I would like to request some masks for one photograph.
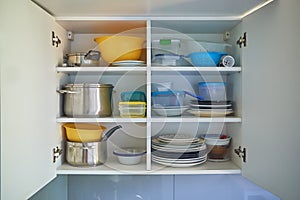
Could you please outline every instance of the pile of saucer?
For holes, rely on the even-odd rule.
[[[187,111],[190,113],[196,116],[201,117],[221,117],[232,114],[233,112],[232,105],[232,101],[205,101],[191,100],[190,107],[191,108]]]
[[[152,138],[152,161],[166,166],[175,167],[189,167],[197,165],[202,164],[207,161],[207,148],[204,140],[200,138],[196,138],[192,136],[185,134],[165,134],[154,138]]]

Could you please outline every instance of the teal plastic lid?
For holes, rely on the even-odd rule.
[[[168,95],[185,95],[185,92],[183,91],[176,91],[168,90],[166,91],[161,91],[155,92],[151,92],[151,96],[153,97],[163,95],[167,96]]]

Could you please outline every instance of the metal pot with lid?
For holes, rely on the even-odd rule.
[[[64,94],[64,114],[69,117],[107,117],[111,116],[112,112],[112,95],[113,85],[109,84],[92,84],[85,83],[81,84],[68,84],[64,86],[64,89],[58,91],[59,93]]]
[[[67,65],[70,66],[98,66],[101,55],[99,51],[91,50],[86,53],[84,52],[79,52],[70,54],[66,54],[66,57],[65,57]]]

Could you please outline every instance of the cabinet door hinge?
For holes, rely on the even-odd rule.
[[[247,34],[248,33],[244,32],[243,36],[242,36],[238,39],[236,43],[238,44],[241,49],[242,45],[244,47],[246,47],[247,43]]]
[[[52,46],[54,46],[58,47],[59,44],[61,44],[61,41],[58,36],[55,36],[55,32],[53,30],[52,33]]]
[[[246,148],[241,149],[243,148],[240,146],[236,149],[234,149],[234,151],[241,159],[242,157],[244,164],[246,161]]]
[[[53,162],[54,164],[62,153],[62,149],[60,149],[57,145],[54,149],[53,147]]]

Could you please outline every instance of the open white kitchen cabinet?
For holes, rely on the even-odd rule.
[[[92,168],[77,168],[64,164],[64,158],[62,158],[63,164],[58,163],[58,168],[53,168],[52,158],[44,162],[51,166],[49,171],[55,174],[174,174],[236,174],[243,173],[244,169],[241,159],[234,153],[233,149],[244,145],[243,134],[243,102],[242,95],[243,75],[243,67],[249,63],[243,63],[242,50],[236,44],[237,39],[248,29],[243,26],[243,13],[246,13],[256,6],[261,5],[265,1],[256,1],[256,5],[250,5],[239,13],[222,13],[218,16],[209,16],[207,12],[204,16],[183,17],[153,16],[103,16],[98,17],[88,16],[62,15],[56,16],[56,22],[63,27],[64,31],[55,33],[62,39],[63,44],[69,43],[71,52],[85,51],[96,46],[91,39],[100,34],[115,34],[135,28],[145,30],[137,34],[144,34],[146,39],[146,57],[147,65],[143,67],[106,67],[66,68],[59,66],[61,63],[56,66],[57,83],[51,94],[57,98],[57,115],[52,117],[56,119],[57,128],[52,137],[60,137],[48,142],[61,141],[64,145],[64,135],[59,134],[61,124],[67,122],[99,122],[108,127],[121,123],[125,127],[123,131],[112,136],[109,150],[109,159],[104,165]],[[235,115],[224,118],[198,118],[191,115],[186,115],[176,118],[165,118],[155,116],[151,111],[151,83],[162,80],[176,80],[176,89],[183,89],[188,86],[192,90],[196,91],[195,84],[201,80],[202,75],[210,79],[222,79],[230,84],[229,95],[235,103]],[[161,166],[151,162],[151,137],[159,133],[160,129],[175,130],[197,133],[206,131],[209,127],[216,127],[225,131],[233,137],[231,161],[222,163],[208,162],[202,165],[189,168],[173,168]],[[229,69],[211,67],[205,68],[183,67],[165,67],[153,66],[151,62],[151,39],[165,35],[177,37],[179,33],[183,33],[184,37],[199,39],[211,39],[215,42],[221,42],[225,31],[230,31],[230,39],[226,42],[232,46],[230,50],[237,60],[237,66]],[[62,116],[61,109],[61,100],[58,94],[52,93],[57,89],[70,82],[75,82],[82,80],[95,80],[107,83],[111,83],[115,86],[114,101],[114,110],[113,117],[92,119],[80,118],[67,118]],[[147,118],[119,118],[117,105],[120,92],[124,89],[131,90],[139,88],[147,93]],[[143,147],[147,149],[146,159],[139,165],[132,167],[120,165],[111,153],[114,146],[121,146],[125,144]],[[57,11],[47,7],[47,1],[36,1],[55,15]],[[75,39],[71,42],[66,40],[67,31],[73,31]],[[247,149],[255,148],[255,144],[247,143]],[[61,50],[61,57],[66,53]],[[58,144],[50,144],[55,148]],[[250,158],[256,156],[247,154]],[[62,3],[55,2],[54,6]],[[73,10],[68,7],[68,11]],[[64,13],[64,9],[59,12]],[[183,80],[177,79],[179,76]],[[210,1],[216,5],[216,2]],[[252,167],[260,167],[256,165]]]
[[[115,34],[125,34],[138,35],[146,39],[145,50],[147,66],[107,67],[107,63],[102,63],[103,67],[82,67],[78,68],[57,66],[57,70],[61,81],[60,88],[67,83],[97,82],[114,85],[113,104],[114,109],[112,117],[104,118],[67,118],[60,112],[57,119],[58,125],[67,122],[98,122],[107,127],[111,127],[117,124],[123,125],[123,129],[114,134],[110,139],[108,149],[109,158],[105,164],[94,168],[78,168],[65,164],[57,168],[57,174],[121,174],[125,173],[140,174],[233,174],[241,172],[239,159],[222,163],[206,162],[205,164],[187,168],[174,168],[156,164],[151,161],[151,138],[157,135],[171,132],[180,133],[187,133],[193,136],[208,133],[225,133],[234,137],[232,141],[232,156],[234,160],[233,150],[241,144],[240,131],[230,130],[241,125],[242,112],[241,105],[241,87],[236,87],[241,85],[241,68],[239,58],[234,68],[181,66],[171,67],[154,65],[151,61],[152,53],[151,41],[164,38],[174,38],[186,42],[180,53],[186,55],[203,47],[195,40],[208,41],[218,43],[224,42],[223,37],[225,32],[234,28],[241,20],[204,20],[200,18],[184,18],[180,20],[185,27],[178,26],[177,18],[166,18],[162,17],[154,19],[146,17],[133,18],[129,17],[122,19],[112,17],[109,19],[95,18],[92,22],[80,19],[64,18],[57,19],[58,23],[74,33],[74,41],[71,41],[71,51],[76,52],[97,48],[97,44],[92,39],[100,35]],[[235,115],[231,116],[211,118],[207,117],[197,117],[187,113],[178,117],[161,117],[151,111],[151,99],[152,83],[173,82],[173,90],[187,90],[197,94],[197,83],[202,81],[214,81],[227,82],[228,88],[228,98],[234,102]],[[147,94],[147,118],[121,118],[118,108],[121,91],[141,90]],[[133,166],[127,166],[119,164],[116,157],[111,154],[116,147],[141,147],[147,149],[146,159],[141,164]],[[240,36],[232,36],[231,40],[225,41],[237,58],[241,50],[236,46],[236,38]],[[83,31],[82,26],[88,24]],[[187,96],[186,102],[190,101]],[[109,28],[105,27],[109,24]]]

